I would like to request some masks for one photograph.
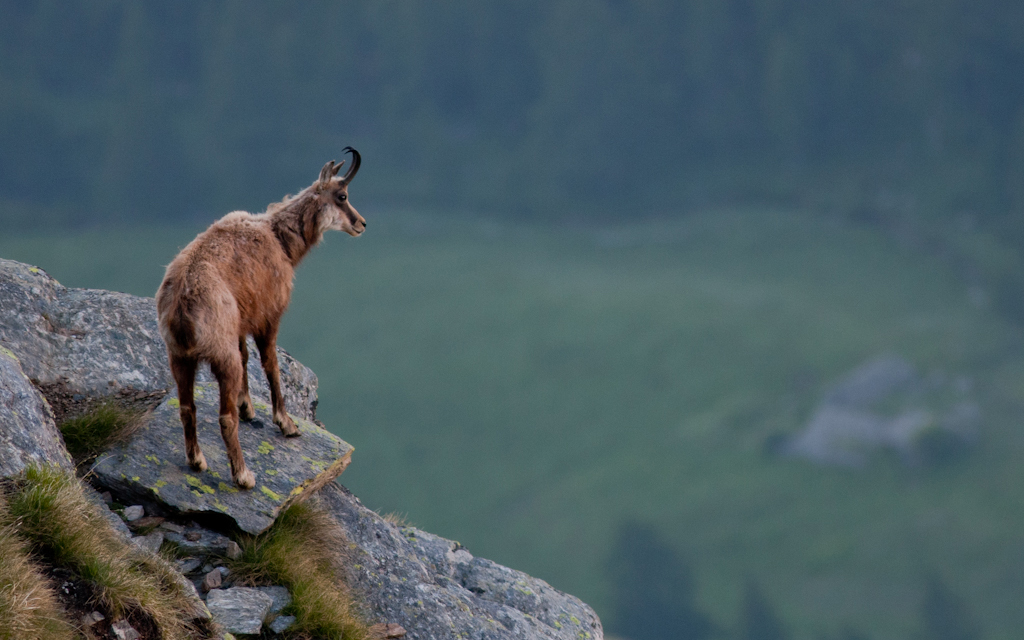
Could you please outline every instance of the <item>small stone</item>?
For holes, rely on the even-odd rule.
[[[230,569],[228,567],[224,566],[220,566],[216,569],[221,573],[222,577],[226,578],[230,573]]]
[[[133,522],[143,517],[145,512],[143,507],[140,505],[133,505],[125,508],[123,512],[125,520],[129,522]]]
[[[101,621],[105,619],[104,615],[98,611],[94,611],[86,614],[82,616],[82,622],[83,626],[90,627]]]
[[[146,549],[154,553],[158,553],[164,540],[164,534],[160,531],[155,531],[143,536],[134,536],[131,541],[141,548]]]
[[[189,531],[184,534],[185,540],[192,542],[197,542],[202,538],[202,534],[197,531]]]
[[[226,546],[226,550],[225,555],[230,559],[234,560],[240,558],[242,554],[242,551],[240,547],[237,543],[233,541],[229,541]]]
[[[206,563],[202,568],[202,573],[206,574],[214,570],[215,569],[214,565],[210,564],[211,563]]]
[[[255,587],[261,592],[271,597],[273,603],[270,609],[270,613],[275,614],[280,612],[291,603],[292,599],[290,594],[286,588],[282,586],[271,586],[267,587]]]
[[[296,620],[296,616],[278,616],[272,621],[268,625],[272,632],[276,634],[280,634],[291,626]]]
[[[111,625],[111,630],[116,638],[119,640],[139,640],[140,636],[139,632],[130,625],[127,620],[121,619]]]
[[[183,574],[187,574],[192,573],[199,569],[202,563],[200,559],[192,557],[176,560],[176,565],[179,572]]]
[[[130,522],[130,527],[135,530],[140,530],[150,528],[154,528],[161,524],[164,520],[164,518],[156,516],[146,516],[148,517],[143,517]]]
[[[222,573],[216,569],[207,573],[204,577],[201,586],[203,592],[208,592],[213,589],[219,588],[222,584]]]
[[[160,528],[173,533],[179,534],[183,534],[185,530],[183,526],[173,522],[165,521],[159,524]]]
[[[100,494],[101,499],[104,503],[109,506],[113,503],[113,499],[112,495],[109,491],[105,491]]]
[[[234,587],[229,589],[215,589],[209,592],[207,599],[207,606],[215,621],[223,627],[226,632],[237,634],[259,634],[261,630],[263,621],[267,615],[272,604],[272,599],[256,589],[243,587]]]

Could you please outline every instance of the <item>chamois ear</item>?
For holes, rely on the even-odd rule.
[[[337,168],[334,166],[336,162],[332,160],[325,164],[321,170],[319,178],[319,182],[322,186],[326,186],[332,176],[333,177],[337,172]],[[339,169],[340,165],[338,165]]]

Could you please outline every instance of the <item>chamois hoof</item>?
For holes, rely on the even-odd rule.
[[[200,452],[197,458],[189,460],[189,465],[191,469],[198,472],[202,472],[206,471],[208,467],[204,454]]]
[[[252,421],[255,417],[255,411],[251,402],[244,401],[239,404],[239,418],[244,421]]]
[[[246,469],[241,472],[241,473],[234,476],[234,481],[241,489],[252,489],[255,485],[255,480],[254,475],[250,470]]]
[[[286,414],[283,419],[279,419],[275,418],[275,422],[279,427],[282,434],[286,437],[297,437],[301,435],[300,432],[292,419]]]

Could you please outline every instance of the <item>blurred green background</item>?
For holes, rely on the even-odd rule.
[[[472,552],[536,575],[594,605],[609,634],[628,639],[1011,639],[1024,627],[1024,487],[1019,479],[1024,395],[1024,5],[1003,1],[811,3],[804,0],[276,3],[0,2],[0,257],[37,264],[66,284],[152,295],[176,250],[229,209],[257,211],[312,182],[322,164],[350,143],[365,159],[351,197],[372,228],[358,240],[334,233],[301,266],[280,343],[320,376],[320,418],[358,450],[343,480],[369,506],[465,544]],[[863,409],[893,429],[916,410],[930,417],[905,445],[856,442],[861,464],[841,465],[793,453],[861,365],[895,357],[915,369],[908,383]],[[970,428],[953,428],[951,407],[971,407]]]

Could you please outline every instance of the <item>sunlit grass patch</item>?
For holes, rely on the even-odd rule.
[[[194,638],[201,632],[191,622],[200,613],[188,595],[186,586],[168,562],[142,551],[121,537],[102,516],[97,507],[87,499],[79,482],[73,475],[51,467],[30,467],[9,492],[8,505],[10,520],[36,553],[59,567],[67,568],[94,588],[101,606],[117,617],[124,617],[136,627],[159,629],[160,636],[167,640]]]
[[[46,578],[30,558],[29,546],[17,534],[16,523],[12,522],[2,496],[0,496],[0,640],[18,640],[26,638],[69,640],[73,637],[72,627],[67,621]]]
[[[367,626],[343,578],[342,555],[348,544],[343,533],[327,514],[303,504],[291,507],[280,515],[268,531],[258,536],[244,536],[239,541],[243,554],[229,565],[240,581],[251,585],[281,585],[287,587],[294,601],[285,612],[296,616],[296,624],[288,631],[299,637],[313,637],[334,640],[365,640],[368,636]]]
[[[83,414],[62,421],[59,426],[67,448],[76,461],[86,460],[115,444],[123,442],[130,438],[141,425],[141,411],[124,407],[111,400],[102,403]]]

